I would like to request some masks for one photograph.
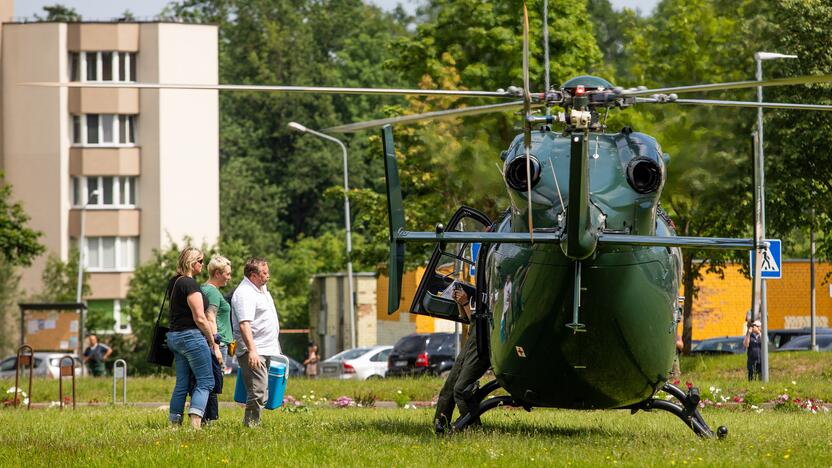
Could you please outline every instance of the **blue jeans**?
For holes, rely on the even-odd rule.
[[[189,414],[202,417],[205,411],[209,394],[215,384],[210,360],[212,359],[206,339],[198,328],[167,333],[167,344],[175,356],[176,383],[170,400],[169,421],[176,423],[181,422],[184,410],[185,401],[189,391],[191,377],[195,376],[196,382],[191,399]]]

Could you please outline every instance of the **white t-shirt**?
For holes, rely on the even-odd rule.
[[[239,322],[250,321],[254,344],[258,354],[262,356],[276,356],[281,354],[278,338],[279,332],[279,322],[274,302],[265,285],[259,290],[248,278],[244,278],[235,291],[232,298],[232,322],[233,336],[237,343],[236,356],[241,356],[248,351],[240,331]]]

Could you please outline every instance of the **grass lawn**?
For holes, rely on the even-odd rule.
[[[430,433],[431,409],[358,409],[312,408],[305,412],[266,411],[261,428],[252,431],[241,426],[242,409],[223,409],[220,421],[202,431],[167,427],[165,410],[115,407],[86,407],[76,410],[0,411],[0,422],[6,430],[0,432],[0,464],[7,466],[186,466],[215,465],[258,466],[595,466],[605,465],[658,466],[706,465],[733,466],[765,465],[828,466],[832,463],[832,415],[797,412],[768,411],[761,413],[706,409],[704,417],[715,424],[727,424],[731,432],[725,440],[700,440],[676,418],[664,413],[639,413],[632,415],[625,411],[602,411],[584,412],[560,410],[496,410],[483,416],[484,427],[441,439]]]
[[[0,466],[136,466],[179,465],[334,466],[453,466],[596,466],[600,465],[665,466],[703,465],[734,466],[762,465],[832,466],[832,411],[807,412],[790,403],[758,409],[759,402],[770,401],[787,391],[789,398],[832,400],[832,353],[805,353],[771,354],[772,381],[764,384],[745,381],[744,356],[684,358],[682,382],[693,382],[713,403],[701,411],[712,429],[725,424],[730,430],[726,440],[700,440],[678,419],[664,412],[592,411],[498,409],[483,416],[484,427],[445,438],[436,438],[431,431],[432,409],[336,408],[329,402],[341,396],[355,397],[371,393],[380,400],[430,401],[443,383],[440,379],[390,379],[366,382],[291,379],[286,393],[306,403],[303,407],[264,413],[264,426],[254,431],[241,427],[242,411],[239,407],[221,407],[221,420],[202,431],[167,427],[167,409],[83,405],[76,410],[38,409],[31,410],[0,408]],[[166,402],[175,381],[168,377],[130,377],[128,399],[133,402],[147,401]],[[78,379],[78,402],[111,402],[111,378]],[[36,380],[33,390],[35,402],[58,400],[57,381]],[[231,401],[234,378],[227,380],[222,400]],[[742,403],[719,408],[714,404],[742,397]],[[12,386],[14,381],[2,380],[0,392]]]

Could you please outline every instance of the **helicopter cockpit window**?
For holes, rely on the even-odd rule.
[[[454,290],[464,290],[473,305],[476,289],[476,267],[481,245],[477,242],[450,242],[438,245],[435,250],[418,290],[411,309],[412,313],[429,315],[467,323],[467,318],[460,316],[454,297]],[[444,232],[485,232],[490,224],[490,220],[480,213],[468,208],[463,208],[454,215]]]

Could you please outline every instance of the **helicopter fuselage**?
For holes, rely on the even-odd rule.
[[[491,327],[490,344],[491,363],[497,380],[512,396],[535,406],[571,408],[617,408],[641,402],[655,394],[666,381],[673,362],[681,259],[678,247],[598,246],[585,258],[570,257],[562,244],[495,244],[488,254],[486,276]],[[580,132],[587,139],[586,172],[589,203],[584,214],[587,231],[595,235],[607,232],[638,235],[675,236],[669,219],[658,215],[658,200],[664,180],[666,159],[653,137],[631,132],[611,134]],[[574,155],[574,133],[535,132],[530,154],[536,161],[532,199],[532,215],[535,232],[557,231],[566,235],[567,217],[579,215],[569,210],[579,194],[570,194],[570,160]],[[504,169],[512,202],[510,213],[498,225],[497,232],[528,232],[527,193],[516,180],[512,184],[510,171],[525,162],[522,141],[517,139],[507,153]],[[578,315],[585,329],[570,328],[576,298],[579,302]],[[576,270],[580,275],[580,291],[578,299],[574,293]]]

